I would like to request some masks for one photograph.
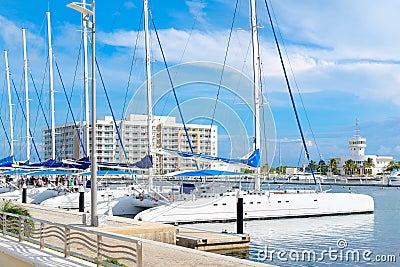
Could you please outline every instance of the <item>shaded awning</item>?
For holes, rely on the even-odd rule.
[[[0,174],[5,175],[24,175],[28,173],[33,172],[33,170],[16,169],[12,170],[10,170],[2,172]]]
[[[195,170],[193,171],[186,171],[174,174],[172,174],[173,176],[180,177],[186,177],[203,176],[201,177],[208,176],[238,176],[246,174],[242,172],[235,172],[216,170]]]
[[[72,171],[60,170],[50,170],[46,169],[47,170],[34,171],[30,171],[27,175],[33,176],[37,176],[54,175],[78,175],[78,173]]]
[[[98,176],[111,175],[131,175],[136,173],[123,171],[117,170],[101,170],[97,171],[97,173]],[[90,170],[89,172],[85,172],[79,173],[79,175],[84,176],[90,176],[91,174]]]

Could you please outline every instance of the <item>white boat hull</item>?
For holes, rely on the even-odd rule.
[[[97,195],[98,205],[98,213],[100,214],[104,212],[110,214],[108,210],[111,208],[113,215],[136,215],[144,209],[158,206],[158,201],[154,201],[154,199],[148,197],[140,198],[134,195],[130,195],[130,191],[129,188],[115,190],[100,190]],[[71,193],[61,193],[61,195],[51,198],[41,202],[41,205],[65,209],[79,209],[79,192],[73,192]],[[85,211],[89,211],[91,207],[91,193],[88,189],[84,194],[85,206]],[[143,195],[147,197],[147,194]]]
[[[261,219],[274,219],[283,218],[347,214],[358,213],[372,213],[374,210],[374,202],[371,196],[365,195],[349,193],[316,193],[311,191],[275,192],[263,191],[265,192],[243,193],[244,211],[244,220]],[[233,192],[219,197],[211,198],[201,198],[194,200],[179,202],[146,210],[138,214],[135,219],[146,221],[168,223],[188,223],[201,222],[224,221],[235,221],[237,217],[237,193]]]

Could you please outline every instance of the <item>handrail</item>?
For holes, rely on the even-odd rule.
[[[117,234],[106,233],[77,226],[53,222],[46,220],[31,217],[0,211],[0,227],[3,236],[9,235],[17,238],[19,242],[27,241],[39,245],[39,249],[50,248],[59,251],[67,258],[71,256],[78,257],[97,264],[97,266],[118,266],[118,264],[111,263],[112,259],[127,266],[142,266],[142,241],[138,239]]]

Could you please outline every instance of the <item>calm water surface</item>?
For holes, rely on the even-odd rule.
[[[248,259],[280,266],[324,266],[328,265],[353,266],[400,266],[400,188],[364,187],[350,187],[351,192],[367,194],[373,197],[375,202],[375,214],[369,214],[338,216],[274,220],[267,220],[247,221],[244,226],[245,232],[251,235],[251,244]],[[236,232],[236,223],[207,223],[188,225],[194,228],[211,230],[219,232],[224,230],[231,232]],[[348,191],[349,187],[336,186],[332,188],[332,192],[341,192]]]

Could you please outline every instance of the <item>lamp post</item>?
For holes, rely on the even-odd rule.
[[[92,3],[90,4],[75,2],[68,4],[67,7],[71,8],[80,12],[83,16],[83,20],[88,23],[89,28],[91,28],[92,40],[91,46],[92,50],[92,60],[91,64],[92,78],[91,84],[92,88],[92,99],[91,97],[92,105],[92,122],[91,120],[92,128],[91,134],[92,142],[92,148],[90,156],[91,160],[91,226],[98,226],[97,203],[97,169],[96,146],[96,91],[95,68],[96,64],[95,59],[95,0],[92,0]],[[91,6],[91,10],[85,7],[87,6]]]

